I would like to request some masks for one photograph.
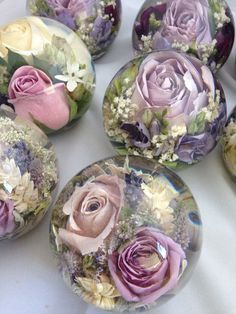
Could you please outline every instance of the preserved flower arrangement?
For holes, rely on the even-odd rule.
[[[190,191],[179,177],[163,166],[153,161],[134,156],[126,157],[119,156],[98,162],[83,170],[68,183],[59,197],[53,211],[50,232],[51,243],[64,279],[76,294],[88,302],[102,309],[120,312],[140,311],[152,308],[174,296],[189,278],[198,259],[201,248],[201,221],[197,206]]]
[[[155,0],[146,0],[139,13],[135,21],[133,31],[133,46],[136,52],[149,52],[155,50],[161,50],[174,49],[194,55],[202,60],[206,64],[210,66],[212,70],[216,71],[224,64],[229,56],[233,46],[235,33],[233,16],[227,3],[223,0],[163,0],[159,1]]]
[[[89,106],[89,102],[94,90],[94,86],[95,75],[90,54],[82,41],[70,29],[55,21],[43,18],[35,17],[26,17],[10,23],[0,28],[0,105],[6,107],[12,108],[17,114],[34,122],[48,134],[65,129],[70,126],[86,112]]]
[[[195,57],[173,51],[161,51],[138,57],[126,64],[115,76],[107,89],[104,100],[103,113],[105,130],[111,142],[119,154],[139,155],[154,159],[174,169],[187,165],[197,163],[214,148],[222,134],[226,119],[226,107],[224,93],[221,87],[208,67]]]
[[[0,240],[7,239],[13,239],[21,236],[36,226],[43,217],[54,199],[58,180],[58,172],[56,156],[51,144],[45,134],[35,125],[31,122],[21,118],[12,113],[6,111],[0,110]]]
[[[63,0],[28,0],[27,5],[28,10],[31,14],[41,16],[52,18],[64,24],[76,32],[85,43],[94,59],[101,57],[108,49],[116,37],[120,28],[121,18],[121,0],[71,0],[67,1]]]

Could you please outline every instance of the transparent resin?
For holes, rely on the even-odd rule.
[[[53,250],[65,281],[73,291],[85,301],[101,309],[117,312],[127,312],[144,311],[159,305],[178,293],[189,279],[198,260],[201,248],[202,238],[202,229],[199,211],[191,192],[181,179],[170,170],[155,162],[139,157],[126,157],[118,156],[95,163],[78,173],[65,187],[59,197],[53,210],[50,232],[50,237]]]
[[[215,71],[219,69],[227,60],[233,47],[235,33],[233,16],[229,7],[224,0],[163,0],[159,1],[155,0],[146,0],[139,12],[134,24],[133,31],[133,47],[137,53],[143,52],[147,52],[155,50],[162,50],[175,49],[192,54],[201,59],[204,63],[208,65]]]
[[[155,52],[135,58],[124,66],[115,76],[106,90],[103,107],[103,114],[105,131],[118,154],[130,154],[144,156],[158,161],[165,165],[175,169],[183,166],[195,164],[204,158],[216,145],[222,134],[226,118],[226,106],[224,93],[220,84],[207,66],[194,57],[174,51]]]
[[[88,109],[95,85],[95,74],[90,54],[84,44],[75,33],[65,26],[58,22],[49,19],[36,17],[26,17],[10,23],[0,28],[1,37],[0,44],[0,78],[1,82],[0,93],[1,105],[6,105],[12,107],[17,114],[34,122],[48,134],[63,130],[74,124]]]

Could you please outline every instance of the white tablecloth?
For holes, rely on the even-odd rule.
[[[191,280],[187,285],[177,296],[157,310],[149,313],[178,314],[236,314],[236,210],[235,201],[236,185],[230,179],[223,166],[219,147],[199,164],[191,168],[179,172],[194,194],[201,211],[204,230],[204,242],[201,258]],[[106,313],[87,305],[67,288],[59,274],[49,246],[48,233],[50,214],[48,214],[43,221],[35,230],[16,241],[0,243],[0,314],[102,314]],[[97,82],[97,89],[90,109],[77,126],[65,133],[52,137],[58,156],[61,175],[60,191],[70,178],[83,168],[91,163],[115,154],[103,131],[101,107],[105,89],[117,70],[133,56],[131,45],[131,34],[133,22],[143,0],[123,0],[123,23],[118,37],[114,44],[105,57],[96,62]],[[228,62],[220,72],[219,77],[225,89],[229,112],[236,103],[236,89],[235,48]],[[4,0],[0,5],[0,24],[26,14],[24,0]],[[232,10],[236,10],[236,0],[228,0]]]

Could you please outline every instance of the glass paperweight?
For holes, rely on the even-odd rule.
[[[226,126],[224,130],[224,133],[222,141],[223,149],[223,157],[226,167],[233,178],[236,180],[236,107],[235,107],[228,119]]]
[[[66,0],[27,0],[27,8],[30,14],[52,18],[64,24],[76,32],[85,43],[94,59],[101,57],[108,49],[116,37],[120,28],[121,18],[121,0]]]
[[[105,94],[103,109],[103,114],[105,130],[112,144],[118,153],[123,155],[127,154],[143,156],[157,160],[163,164],[174,169],[187,165],[197,163],[215,147],[222,133],[226,118],[226,106],[223,90],[208,67],[195,57],[173,51],[162,51],[140,56],[127,63],[115,76],[111,82]]]
[[[38,127],[31,122],[1,109],[0,112],[0,240],[18,238],[35,227],[41,220],[54,200],[58,181],[58,172],[56,156],[52,146],[47,137]]]
[[[10,23],[0,28],[0,105],[9,105],[17,114],[34,122],[48,134],[68,128],[86,112],[89,106],[89,102],[94,90],[94,86],[95,74],[90,54],[84,44],[75,33],[65,26],[58,22],[49,19],[36,17],[26,17]]]
[[[53,210],[50,232],[51,243],[65,281],[73,291],[85,301],[101,309],[117,312],[127,312],[148,310],[166,301],[177,293],[189,279],[198,260],[202,242],[202,232],[201,221],[197,205],[189,189],[180,178],[167,168],[151,160],[134,156],[126,157],[119,156],[97,162],[78,173],[66,186],[60,195]]]
[[[233,16],[229,7],[224,0],[146,0],[141,9],[135,21],[133,29],[133,47],[137,53],[143,52],[147,52],[155,50],[164,50],[173,49],[195,55],[215,71],[219,69],[226,61],[229,56],[233,46],[235,33]]]

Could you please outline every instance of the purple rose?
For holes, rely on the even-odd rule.
[[[95,21],[93,27],[93,29],[91,33],[91,36],[96,40],[97,44],[105,44],[109,38],[111,34],[112,28],[112,22],[103,18],[100,16],[98,16]]]
[[[212,40],[208,16],[209,5],[207,0],[196,0],[192,1],[186,0],[169,0],[167,4],[167,9],[163,19],[161,28],[157,31],[153,38],[153,49],[163,49],[163,41],[164,39],[171,43],[175,41],[183,43],[190,43],[195,42],[198,44],[203,44],[210,43]]]
[[[160,111],[167,110],[167,114],[165,118],[170,121],[170,125],[188,123],[196,118],[196,116],[200,110],[208,105],[208,94],[211,93],[215,98],[215,88],[213,75],[210,70],[197,59],[184,54],[180,54],[174,51],[164,51],[151,53],[142,63],[140,67],[139,73],[136,79],[136,86],[132,98],[132,103],[139,104],[142,112],[145,108],[149,108],[155,111]]]
[[[0,237],[2,237],[12,232],[15,228],[15,224],[13,212],[14,208],[14,205],[12,201],[8,200],[6,201],[0,200]]]
[[[116,287],[125,300],[129,302],[142,302],[146,304],[154,302],[163,295],[165,294],[175,287],[178,281],[182,268],[182,263],[186,256],[181,246],[168,237],[158,231],[157,229],[145,227],[141,229],[137,232],[134,240],[117,252],[113,252],[108,258],[108,264],[111,275],[115,283]]]
[[[95,1],[87,0],[82,1],[78,0],[46,0],[48,4],[54,11],[56,15],[57,16],[63,13],[63,14],[67,13],[66,14],[74,18],[77,14],[81,12],[85,12],[89,17],[92,13],[92,9]]]

